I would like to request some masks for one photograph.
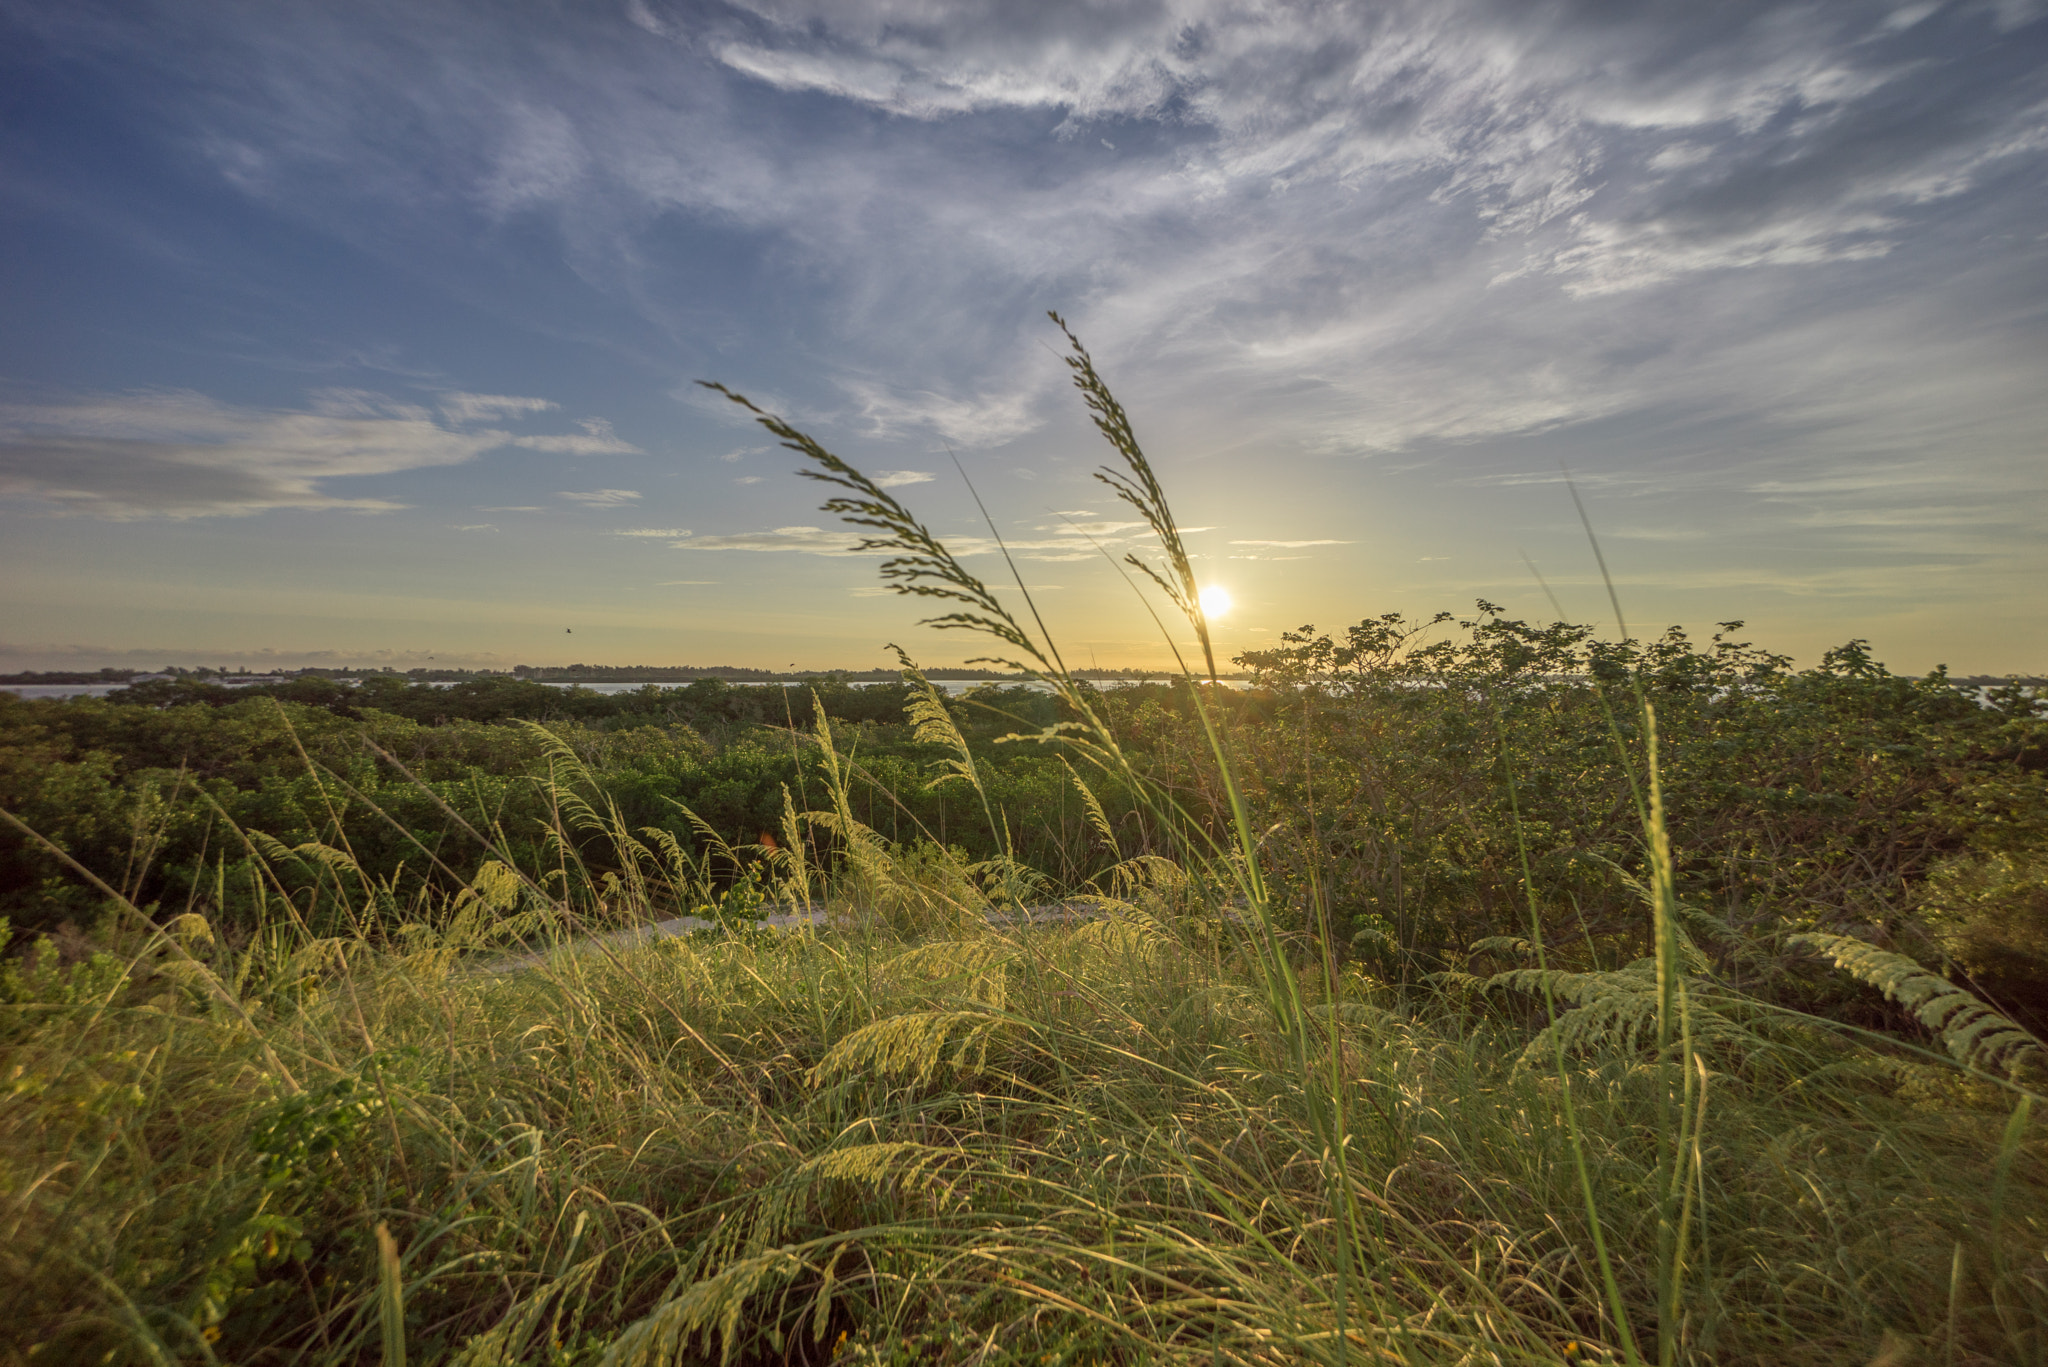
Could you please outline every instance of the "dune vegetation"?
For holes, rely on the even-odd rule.
[[[2036,691],[1894,677],[1853,641],[1808,670],[1735,637],[1611,639],[1569,623],[1384,616],[1240,657],[1253,687],[1221,690],[1192,561],[1129,420],[1070,333],[1074,383],[1114,454],[1101,477],[1157,533],[1158,551],[1125,565],[1188,651],[1180,682],[1101,690],[1069,671],[1021,590],[1006,598],[956,560],[897,498],[797,429],[756,411],[883,559],[880,575],[1041,685],[945,698],[905,659],[901,686],[790,691],[703,683],[603,700],[513,684],[310,694],[182,688],[68,703],[0,701],[0,871],[13,942],[0,978],[0,1353],[18,1363],[1914,1363],[2048,1363],[2048,1051],[2048,705]],[[659,938],[608,933],[690,913],[715,928]],[[773,909],[817,911],[816,924],[758,927]]]

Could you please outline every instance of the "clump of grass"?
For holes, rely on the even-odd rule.
[[[390,950],[357,950],[347,979],[254,1007],[260,1039],[195,1006],[110,1009],[88,1033],[82,1006],[47,1011],[8,1050],[14,1096],[1,1118],[8,1335],[46,1360],[121,1358],[354,1361],[381,1351],[392,1284],[374,1236],[381,1221],[403,1252],[401,1292],[412,1359],[484,1361],[821,1360],[866,1361],[1115,1361],[1560,1360],[1565,1341],[1616,1344],[1573,1165],[1587,1165],[1625,1306],[1654,1324],[1658,1094],[1634,1055],[1590,1041],[1558,1074],[1522,1065],[1523,1034],[1443,1007],[1418,1010],[1352,973],[1311,1002],[1352,1094],[1348,1192],[1332,1193],[1288,1042],[1272,1030],[1251,957],[1130,913],[1108,921],[1019,932],[985,925],[915,942],[886,934],[707,935],[618,954],[560,956],[525,974],[442,973]],[[2037,1137],[2024,1133],[2001,1158],[1997,1115],[1904,1102],[1845,1048],[1817,1035],[1757,1073],[1722,1062],[1700,1200],[1708,1235],[1683,1305],[1688,1359],[1833,1364],[1869,1350],[1888,1331],[1945,1352],[1952,1302],[1957,1352],[2026,1361],[2047,1305],[2033,1253],[2048,1212]],[[1356,1203],[1367,1235],[1338,1261],[1338,1198]],[[297,1094],[264,1065],[264,1046],[301,1064]]]

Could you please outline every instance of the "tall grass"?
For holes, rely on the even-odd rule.
[[[1100,475],[1155,531],[1161,559],[1129,565],[1195,639],[1185,683],[1232,820],[1221,837],[1186,815],[1123,748],[1096,695],[1069,672],[1018,576],[1015,612],[890,493],[801,432],[730,392],[834,490],[825,507],[864,529],[886,582],[941,609],[932,626],[977,633],[1060,695],[1068,720],[1015,742],[1061,746],[1106,841],[1087,766],[1140,794],[1175,855],[1125,859],[1086,892],[1100,919],[1031,926],[1015,914],[1043,892],[1012,854],[971,866],[929,839],[891,843],[855,816],[859,756],[818,713],[819,803],[787,794],[780,842],[733,846],[699,822],[703,852],[627,823],[566,745],[551,751],[549,867],[519,867],[504,831],[469,829],[494,858],[452,899],[399,904],[337,844],[286,850],[240,831],[266,930],[232,945],[195,913],[161,926],[132,905],[125,960],[11,979],[0,1123],[0,1348],[11,1361],[613,1363],[1553,1363],[1607,1362],[2048,1362],[2048,1168],[2009,1037],[1963,1070],[1770,1010],[1714,983],[1685,934],[1664,827],[1653,710],[1639,698],[1649,959],[1606,974],[1552,969],[1530,878],[1533,968],[1407,992],[1339,960],[1317,909],[1278,905],[1225,721],[1201,687],[1215,667],[1191,559],[1130,421],[1071,332],[1074,383],[1118,460]],[[937,780],[972,787],[1002,851],[1006,824],[941,702],[927,691],[916,722],[950,755]],[[727,929],[628,943],[579,933],[689,910],[726,913]],[[743,926],[766,903],[829,907],[832,925],[772,933]],[[1910,971],[1831,947],[1929,1005],[1942,995]],[[288,858],[326,871],[311,900],[265,869]]]

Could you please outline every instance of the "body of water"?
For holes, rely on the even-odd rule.
[[[127,687],[124,683],[95,682],[79,684],[3,684],[0,689],[25,698],[62,699],[77,697],[105,697]],[[612,682],[580,683],[541,681],[550,687],[562,689],[581,689],[604,695],[632,693],[649,686],[645,683]],[[984,685],[1015,685],[1020,680],[935,680],[933,685],[947,695],[957,696]],[[244,679],[215,680],[231,688],[290,681],[260,676]],[[805,687],[801,681],[734,681],[734,686],[785,687]],[[1148,681],[1133,679],[1094,680],[1099,687],[1120,687]],[[1224,681],[1224,686],[1240,690],[1250,686],[1242,681]],[[1044,684],[1024,681],[1023,686],[1039,691],[1049,691]],[[857,681],[853,687],[871,687],[887,681]],[[429,686],[443,688],[456,686],[451,681],[432,681]],[[665,688],[683,687],[687,685],[665,682],[656,685]]]
[[[125,683],[95,683],[91,684],[42,684],[32,685],[12,684],[0,685],[0,691],[7,691],[25,698],[44,698],[63,699],[82,696],[102,697],[126,687]]]

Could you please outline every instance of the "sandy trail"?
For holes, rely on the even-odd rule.
[[[516,954],[477,967],[479,972],[502,973],[538,965],[557,955],[586,953],[594,949],[622,950],[636,948],[661,940],[719,928],[719,922],[697,916],[683,916],[614,930],[581,935],[548,950]],[[1097,902],[1081,900],[1030,906],[1018,912],[990,911],[985,918],[989,926],[1006,927],[1070,923],[1101,918],[1107,914]],[[823,928],[832,923],[828,909],[815,904],[804,909],[770,914],[746,924],[751,928],[788,928],[807,925]]]

